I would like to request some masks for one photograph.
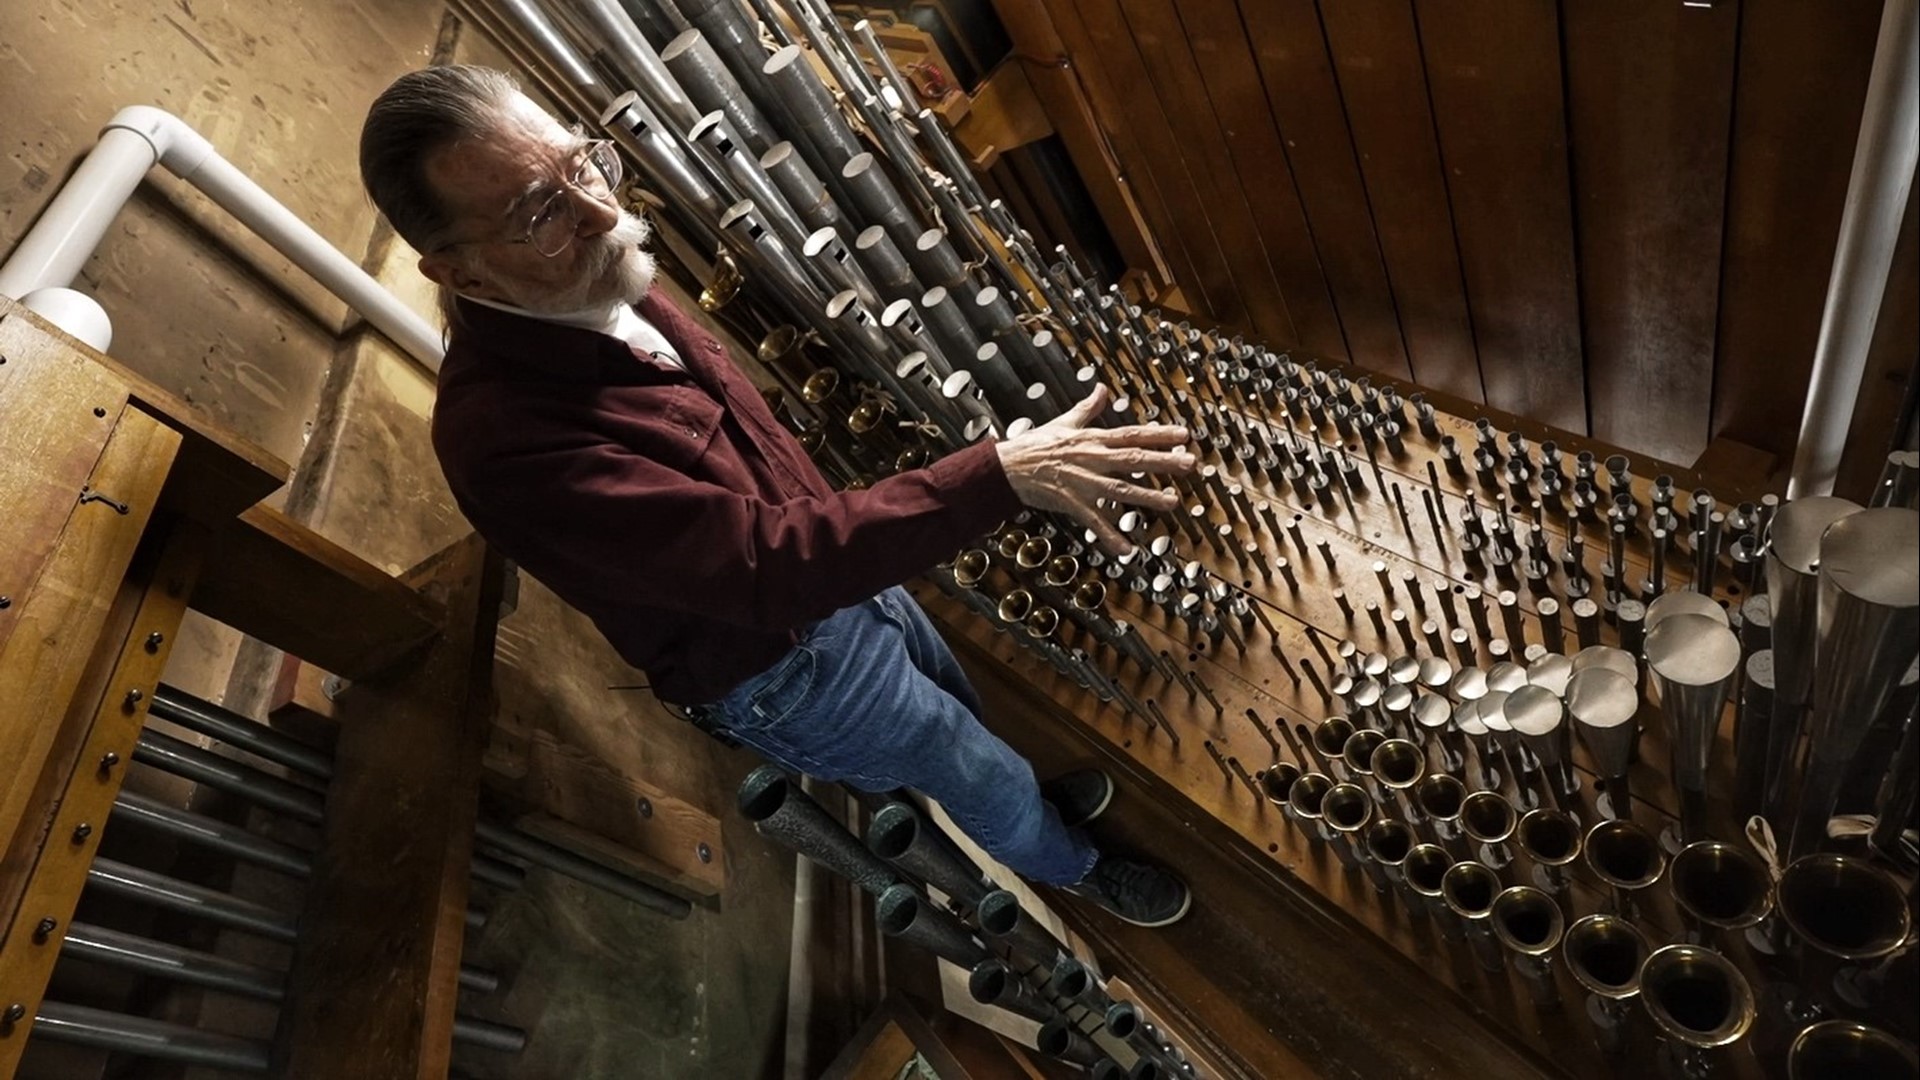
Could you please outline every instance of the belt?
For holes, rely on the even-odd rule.
[[[727,731],[724,722],[724,713],[717,707],[709,705],[686,706],[662,701],[668,711],[693,725],[698,730],[731,748],[739,748],[742,744]]]

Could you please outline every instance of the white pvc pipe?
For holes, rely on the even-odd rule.
[[[0,295],[17,298],[40,288],[71,284],[149,168],[157,163],[196,188],[315,279],[431,372],[439,370],[444,351],[438,331],[214,150],[210,143],[178,117],[151,106],[131,106],[120,111],[107,125],[94,149],[0,268]]]
[[[1830,494],[1845,447],[1893,257],[1899,229],[1920,156],[1920,43],[1916,39],[1916,0],[1886,0],[1883,13],[1803,419],[1788,489],[1788,498]]]

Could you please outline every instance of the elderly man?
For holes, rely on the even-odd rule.
[[[1020,437],[972,446],[859,491],[835,492],[714,339],[651,287],[647,224],[614,202],[623,167],[611,145],[558,124],[499,71],[450,65],[404,75],[375,101],[362,132],[360,163],[367,192],[440,289],[451,329],[432,428],[434,448],[458,505],[487,540],[586,615],[663,700],[786,767],[876,792],[907,786],[934,798],[989,853],[1030,880],[1066,887],[1137,925],[1167,925],[1189,909],[1188,886],[1162,868],[1098,852],[1078,829],[1105,807],[1113,785],[1095,770],[1070,774],[1042,791],[1028,763],[979,723],[980,703],[951,654],[900,584],[1028,505],[1084,520],[1115,551],[1128,545],[1093,509],[1097,497],[1165,510],[1174,496],[1128,482],[1126,474],[1191,470],[1181,427],[1087,428],[1106,392]]]

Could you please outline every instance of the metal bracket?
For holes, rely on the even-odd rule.
[[[112,508],[120,515],[126,515],[130,512],[128,504],[118,501],[100,493],[94,491],[88,487],[83,486],[79,501],[81,505],[96,502],[102,503]]]

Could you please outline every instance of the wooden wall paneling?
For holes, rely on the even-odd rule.
[[[1868,360],[1833,492],[1865,504],[1885,464],[1885,456],[1893,447],[1899,413],[1912,390],[1911,382],[1920,375],[1920,302],[1920,232],[1920,184],[1911,190],[1868,355]]]
[[[1016,0],[994,0],[994,7],[1014,44],[1016,60],[1023,64],[1035,94],[1071,158],[1127,267],[1143,269],[1163,284],[1172,277],[1134,189],[1100,133],[1098,119],[1047,5]],[[1078,258],[1079,244],[1068,242]]]
[[[1269,112],[1288,163],[1352,361],[1368,369],[1396,378],[1416,378],[1408,360],[1400,323],[1321,22],[1313,0],[1256,0],[1240,5],[1238,14],[1255,57]],[[1185,9],[1196,13],[1219,6],[1232,7],[1230,0],[1208,0]],[[1191,30],[1196,19],[1183,14]]]
[[[1108,131],[1135,144],[1134,156],[1127,163],[1134,172],[1149,171],[1170,219],[1172,234],[1178,237],[1192,267],[1192,276],[1176,281],[1189,297],[1191,313],[1222,323],[1244,327],[1250,323],[1232,271],[1207,214],[1204,201],[1183,159],[1169,117],[1165,114],[1116,0],[1062,0],[1062,8],[1071,8],[1086,36],[1088,49],[1076,52],[1083,72],[1096,71],[1112,91],[1117,112],[1107,119]]]
[[[1146,167],[1147,156],[1135,138],[1110,77],[1098,60],[1098,50],[1079,15],[1074,0],[1047,0],[1048,25],[1057,32],[1069,71],[1078,87],[1086,93],[1084,105],[1091,110],[1104,156],[1110,159],[1119,181],[1130,191],[1143,218],[1147,234],[1159,259],[1165,286],[1184,285],[1191,294],[1205,297],[1200,287],[1198,266],[1151,169]]]
[[[1741,9],[1711,431],[1791,460],[1797,440],[1882,8],[1880,0],[1842,0],[1814,5],[1790,0],[1745,0]]]
[[[1294,324],[1300,346],[1329,357],[1351,358],[1353,345],[1339,315],[1314,230],[1310,226],[1289,156],[1274,123],[1264,82],[1234,0],[1188,0],[1178,5],[1176,27],[1183,32],[1214,115],[1195,119],[1194,126],[1203,132],[1219,131],[1240,189],[1244,194],[1274,279]],[[1158,2],[1154,10],[1174,10]]]
[[[1232,105],[1217,105],[1187,39],[1187,32],[1171,0],[1117,0],[1149,80],[1148,85],[1159,100],[1174,132],[1174,144],[1204,201],[1202,205],[1233,274],[1233,285],[1246,312],[1245,328],[1271,342],[1322,349],[1332,345],[1343,357],[1346,350],[1323,294],[1324,319],[1313,318],[1307,296],[1293,297],[1281,284],[1270,249],[1305,246],[1311,258],[1311,247],[1296,205],[1291,230],[1279,229],[1280,216],[1266,211],[1264,196],[1289,183],[1283,162],[1237,160],[1252,148],[1236,150],[1222,130],[1221,115],[1234,116]],[[1262,212],[1256,215],[1252,200],[1261,196]],[[1251,95],[1258,101],[1257,77]]]
[[[1454,239],[1451,210],[1428,93],[1418,30],[1410,0],[1344,0],[1321,7],[1321,20],[1414,378],[1421,384],[1473,403],[1485,400],[1459,254]],[[1263,5],[1264,0],[1252,0],[1247,10]]]
[[[1592,435],[1669,461],[1694,462],[1708,443],[1719,283],[1710,271],[1720,258],[1739,4],[1690,7],[1664,0],[1566,0],[1561,9],[1565,23],[1567,105],[1580,264],[1580,287]]]
[[[1416,0],[1415,7],[1473,323],[1487,402],[1578,434],[1588,430],[1581,344],[1558,23],[1555,7],[1537,0]]]

